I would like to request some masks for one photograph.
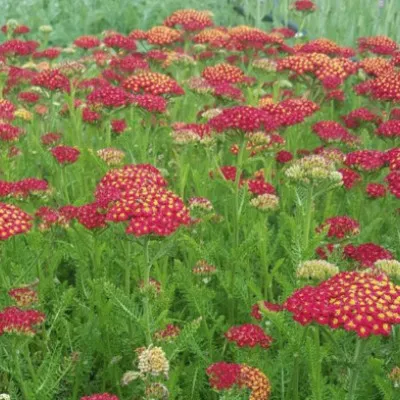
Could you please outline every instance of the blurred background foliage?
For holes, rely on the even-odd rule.
[[[390,36],[394,39],[400,40],[400,0],[314,0],[318,7],[318,11],[306,17],[306,21],[301,21],[299,16],[289,9],[293,0],[201,0],[110,0],[0,0],[0,23],[4,24],[8,19],[13,18],[30,26],[34,29],[41,25],[48,24],[53,25],[52,44],[68,44],[78,35],[91,33],[96,34],[108,29],[113,29],[126,34],[135,28],[146,29],[157,24],[161,24],[164,18],[174,10],[184,8],[208,9],[214,13],[216,23],[227,26],[242,24],[254,25],[264,29],[291,24],[304,28],[310,38],[327,37],[346,45],[354,44],[357,37],[371,35],[382,34]]]

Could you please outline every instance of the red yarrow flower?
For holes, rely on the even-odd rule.
[[[364,243],[357,246],[351,244],[344,246],[344,256],[349,259],[353,260],[358,263],[358,266],[362,268],[369,268],[373,267],[374,263],[379,260],[386,259],[393,259],[393,254],[389,251],[382,247],[373,243]]]
[[[371,335],[390,335],[392,325],[400,324],[400,288],[389,281],[387,276],[368,273],[352,272],[342,272],[314,287],[307,286],[295,291],[286,301],[284,305],[287,310],[293,314],[293,319],[303,325],[307,325],[313,322],[323,325],[329,325],[332,329],[343,328],[348,331],[355,331],[359,337],[367,337]]]
[[[12,204],[0,203],[0,240],[5,240],[13,236],[20,234],[26,233],[31,229],[32,225],[32,216],[31,216]]]
[[[366,193],[368,197],[375,199],[377,198],[381,198],[386,196],[386,188],[383,184],[377,183],[369,183],[366,187]]]
[[[333,238],[341,240],[353,236],[358,235],[360,231],[360,224],[354,219],[347,216],[337,216],[335,217],[327,218],[323,224],[316,228],[316,232],[320,232],[327,227],[329,227],[327,234],[328,238],[332,239]]]
[[[241,325],[232,327],[224,334],[228,341],[236,343],[238,347],[254,347],[258,345],[263,348],[269,348],[272,341],[272,339],[270,336],[266,335],[262,328],[257,325],[251,324],[245,324]]]
[[[70,164],[75,163],[78,159],[80,154],[79,150],[73,147],[63,145],[59,145],[51,149],[52,154],[59,164]]]
[[[399,138],[400,136],[400,120],[390,120],[385,122],[384,122],[377,127],[376,134],[379,136],[386,138]]]
[[[36,333],[34,327],[44,322],[45,318],[45,314],[35,310],[23,310],[17,307],[8,307],[0,312],[0,335],[7,333],[13,333],[31,336]]]
[[[107,393],[102,393],[100,394],[95,394],[81,397],[80,400],[119,400],[119,398],[115,395],[114,395]]]

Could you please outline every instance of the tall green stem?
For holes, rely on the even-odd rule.
[[[356,394],[357,384],[360,372],[360,367],[359,362],[366,344],[368,340],[357,339],[357,341],[353,361],[353,365],[351,371],[350,370],[349,383],[348,400],[354,400],[357,398]]]
[[[307,251],[309,243],[310,233],[311,223],[312,219],[313,203],[313,188],[311,185],[308,189],[307,198],[304,211],[305,215],[304,216],[304,225],[303,238],[304,250]]]
[[[239,246],[240,220],[241,209],[239,200],[240,195],[240,178],[242,174],[243,161],[246,148],[247,141],[243,140],[241,144],[240,150],[238,156],[236,175],[235,182],[235,205],[234,228],[234,245],[236,252]],[[230,317],[232,322],[234,321],[235,313],[235,304],[234,293],[235,279],[237,262],[238,261],[234,260],[231,267],[230,284],[230,291],[229,295],[231,296],[230,309],[229,308]]]
[[[144,305],[144,314],[146,326],[146,341],[149,346],[151,343],[151,331],[150,320],[151,308],[149,294],[150,275],[151,265],[149,254],[149,248],[150,238],[146,236],[143,247],[144,251],[145,266],[144,277],[144,283],[145,293],[143,307]]]

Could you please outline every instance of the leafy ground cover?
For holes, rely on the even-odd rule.
[[[267,30],[247,25],[223,26],[209,11],[177,10],[146,29],[107,30],[94,36],[84,30],[74,36],[72,44],[56,46],[58,31],[47,24],[34,28],[11,19],[1,29],[4,36],[0,46],[0,252],[2,260],[0,302],[0,399],[42,399],[122,400],[135,399],[398,399],[400,379],[399,328],[400,317],[399,208],[400,182],[400,53],[397,41],[384,35],[362,36],[351,46],[346,41],[300,36],[286,26]],[[310,32],[320,8],[304,0],[287,5],[286,18],[298,22],[300,30]],[[262,8],[252,17],[255,24],[261,23]],[[47,2],[42,10],[55,6]]]

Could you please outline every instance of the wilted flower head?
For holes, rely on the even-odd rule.
[[[108,393],[98,393],[100,394],[95,394],[88,396],[81,397],[81,399],[79,400],[118,400],[120,399],[116,396]]]
[[[29,287],[25,286],[26,287],[20,287],[11,289],[8,293],[8,294],[16,303],[19,307],[25,307],[37,302],[38,302],[38,293],[34,290]]]
[[[336,171],[335,164],[331,161],[322,156],[316,155],[310,155],[298,160],[296,160],[286,169],[285,174],[287,178],[294,181],[306,183],[325,181],[329,181],[340,184],[342,178],[339,172]]]
[[[274,194],[270,194],[266,193],[257,196],[254,198],[250,200],[250,204],[254,207],[262,211],[264,211],[275,210],[279,208],[279,197]]]
[[[323,260],[309,260],[311,261],[306,261],[300,264],[297,268],[296,272],[296,276],[301,279],[314,279],[320,281],[328,278],[333,276],[339,272],[339,268],[335,265],[330,263]]]
[[[180,328],[176,325],[172,324],[168,324],[164,329],[157,331],[154,335],[155,339],[161,341],[171,341],[178,336],[179,336],[180,332]]]
[[[389,276],[395,278],[399,279],[400,277],[400,262],[396,260],[388,259],[381,259],[377,261],[376,261],[373,266],[373,270],[375,269],[379,272],[383,272]]]
[[[121,150],[113,148],[104,148],[106,149],[101,149],[97,151],[97,154],[107,165],[112,166],[116,166],[120,165],[123,161],[125,157],[125,152]]]
[[[400,367],[398,366],[397,366],[393,368],[388,376],[391,381],[392,381],[395,388],[399,388],[400,386]]]
[[[213,265],[209,264],[206,260],[202,259],[198,261],[197,261],[195,265],[192,269],[193,274],[202,276],[205,275],[210,275],[214,274],[217,270],[217,268]]]
[[[169,362],[166,357],[165,353],[161,347],[154,347],[151,345],[147,348],[140,349],[138,357],[138,368],[141,375],[144,376],[148,375],[155,376],[164,375],[167,379],[169,370]]]

